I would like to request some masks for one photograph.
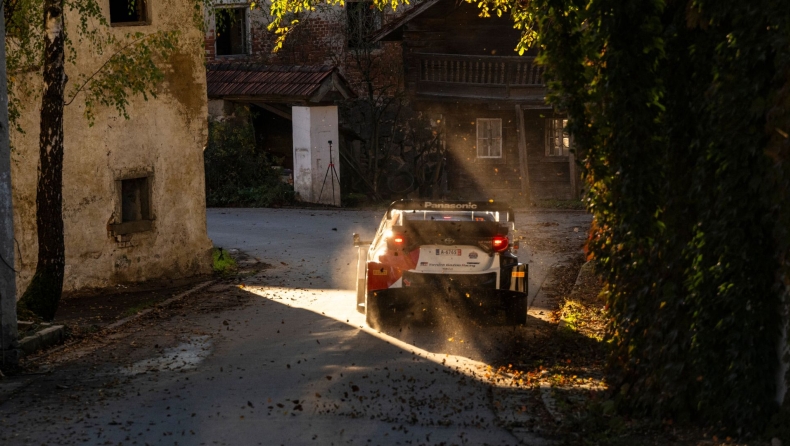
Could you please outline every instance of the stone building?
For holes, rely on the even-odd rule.
[[[477,5],[447,0],[424,0],[394,12],[375,10],[370,2],[348,2],[345,7],[324,7],[299,19],[300,23],[278,53],[272,54],[274,36],[266,30],[266,11],[250,11],[246,3],[225,3],[216,11],[225,19],[213,22],[205,38],[207,59],[233,65],[255,61],[270,67],[335,68],[358,98],[357,107],[372,95],[365,81],[372,79],[374,103],[388,95],[398,95],[406,106],[397,108],[430,122],[430,130],[442,136],[439,145],[417,154],[421,141],[397,141],[397,135],[387,141],[391,146],[387,186],[406,175],[405,184],[416,184],[414,178],[433,178],[430,187],[404,189],[404,194],[463,199],[495,199],[520,204],[542,199],[577,199],[581,194],[581,185],[565,117],[546,104],[546,88],[543,81],[543,69],[535,63],[535,53],[519,56],[513,51],[521,36],[509,17],[480,18]],[[271,141],[270,152],[283,154],[290,151],[287,121],[293,102],[248,99],[262,108],[256,127],[261,141]],[[355,176],[373,163],[368,151],[356,149],[368,143],[370,123],[340,118],[341,149],[350,159],[343,166]],[[240,100],[226,95],[214,94],[209,84],[209,101]],[[375,59],[376,69],[365,72],[360,56]],[[407,173],[402,168],[416,163],[420,157],[431,161]],[[287,156],[286,165],[291,169],[293,156]]]
[[[131,97],[127,107],[129,119],[124,119],[113,108],[99,108],[92,127],[84,116],[84,104],[79,97],[66,107],[64,113],[63,206],[66,261],[64,287],[66,291],[89,287],[106,287],[121,283],[188,276],[211,272],[211,244],[206,231],[203,153],[207,136],[206,116],[207,112],[205,69],[202,50],[203,34],[193,21],[193,3],[185,0],[166,2],[136,2],[136,8],[129,8],[129,0],[99,2],[110,25],[108,31],[122,38],[128,33],[147,33],[162,30],[180,30],[180,45],[165,68],[166,76],[155,98]],[[25,290],[35,270],[37,257],[36,198],[40,97],[27,100],[19,122],[25,132],[11,134],[14,222],[18,249],[16,260],[18,297]],[[97,70],[110,55],[97,55],[82,42],[72,39],[78,50],[76,65],[66,63],[66,74],[71,81],[65,89],[68,96],[81,74],[89,75]],[[67,25],[75,37],[78,21],[67,18]],[[29,77],[23,81],[30,85],[41,82],[40,78]]]

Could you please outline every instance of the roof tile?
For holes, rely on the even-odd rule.
[[[275,66],[253,63],[212,63],[207,65],[207,92],[209,97],[228,96],[260,96],[271,95],[300,96],[306,99],[313,95],[321,86],[323,82],[335,69],[330,66]]]

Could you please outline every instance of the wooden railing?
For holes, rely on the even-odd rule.
[[[419,81],[455,84],[463,84],[509,86],[542,86],[544,69],[536,64],[533,57],[517,57],[477,56],[421,53],[415,54],[419,62]]]

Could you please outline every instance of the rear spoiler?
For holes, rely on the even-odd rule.
[[[507,213],[507,222],[514,222],[514,213],[511,207],[505,203],[496,203],[492,200],[488,201],[453,201],[427,200],[398,200],[390,204],[386,215],[387,219],[391,219],[391,210],[464,210],[485,211]]]

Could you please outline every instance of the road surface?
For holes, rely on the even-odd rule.
[[[0,402],[0,444],[55,444],[306,445],[445,444],[506,445],[519,442],[497,419],[486,374],[502,347],[499,338],[510,328],[471,329],[467,326],[407,328],[395,333],[380,333],[365,327],[363,316],[354,310],[354,268],[357,251],[350,245],[353,231],[369,239],[377,227],[382,211],[339,211],[250,209],[208,210],[208,232],[217,247],[241,250],[274,267],[233,285],[217,285],[205,292],[192,309],[189,305],[167,317],[148,321],[52,359],[51,373],[33,377],[9,400]],[[545,231],[544,238],[568,241],[578,248],[586,233],[590,217],[581,213],[536,213],[517,216],[524,228]],[[549,244],[533,254],[530,270],[530,294],[535,297],[551,266],[573,254]],[[234,299],[244,304],[226,306],[219,303]]]

